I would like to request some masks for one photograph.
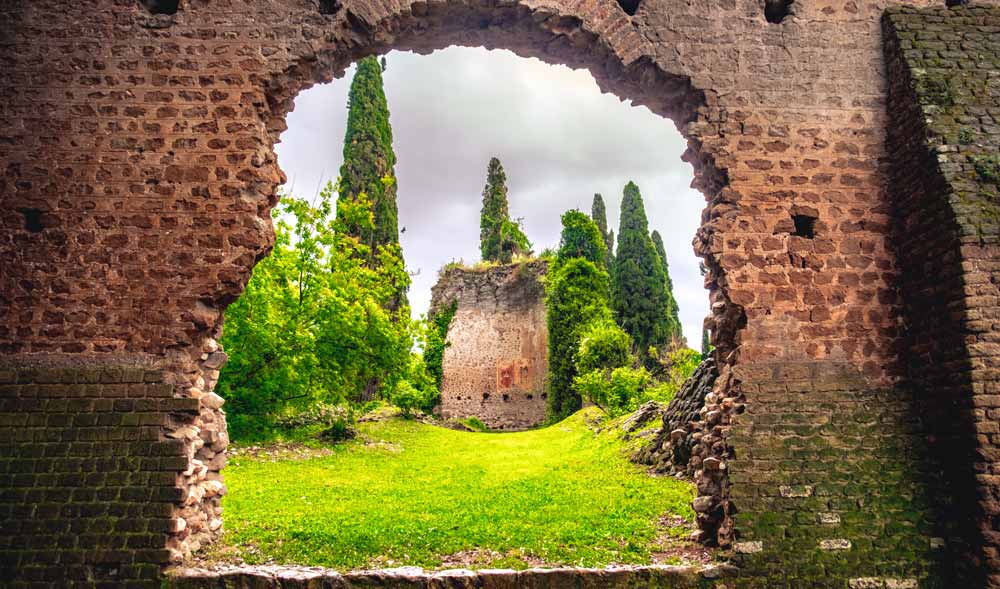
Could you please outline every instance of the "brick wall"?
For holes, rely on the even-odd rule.
[[[986,574],[987,586],[1000,586],[1000,466],[997,453],[1000,411],[1000,351],[997,334],[1000,300],[996,271],[1000,270],[1000,175],[990,178],[983,164],[1000,152],[1000,9],[983,7],[918,11],[901,9],[890,10],[884,20],[887,62],[891,81],[889,96],[892,197],[897,213],[896,231],[907,322],[906,354],[909,379],[917,393],[916,413],[924,418],[937,470],[931,481],[941,516],[936,534],[948,539],[949,561],[956,565],[955,577],[966,586],[982,586]]]
[[[538,425],[545,419],[547,403],[548,337],[543,287],[541,281],[546,269],[545,261],[495,267],[482,270],[455,268],[445,269],[433,289],[432,311],[455,302],[456,311],[448,332],[442,365],[441,413],[444,418],[477,417],[492,429],[523,429]]]
[[[611,0],[524,0],[510,3],[347,0],[326,14],[314,0],[181,0],[177,14],[150,15],[137,0],[8,0],[0,4],[0,351],[15,365],[66,362],[99,368],[138,354],[161,370],[174,395],[198,400],[198,413],[182,436],[187,466],[176,471],[185,499],[172,513],[186,524],[170,536],[171,555],[182,556],[211,538],[219,514],[215,483],[225,459],[224,417],[212,389],[224,356],[216,345],[223,310],[237,295],[274,238],[269,217],[282,177],[273,149],[298,91],[341,74],[353,58],[390,48],[430,50],[454,44],[498,47],[591,70],[601,87],[671,118],[690,141],[686,158],[708,203],[694,246],[705,261],[720,374],[710,411],[719,412],[694,451],[712,467],[696,472],[703,499],[717,515],[706,535],[725,546],[754,534],[762,549],[740,558],[754,571],[779,570],[784,560],[804,584],[841,586],[859,571],[876,579],[931,578],[922,550],[888,551],[858,531],[850,548],[804,546],[832,564],[812,568],[774,534],[816,529],[765,525],[753,514],[778,484],[781,517],[814,521],[813,497],[780,496],[793,472],[811,472],[815,454],[792,449],[800,440],[833,441],[827,423],[804,423],[794,401],[805,379],[815,392],[838,397],[823,409],[833,425],[885,401],[886,435],[822,451],[860,469],[841,495],[852,500],[881,493],[884,486],[849,458],[877,447],[910,446],[909,425],[895,408],[910,398],[895,383],[913,370],[908,345],[933,340],[904,338],[903,326],[935,323],[900,295],[913,267],[893,246],[896,199],[889,199],[885,65],[881,17],[890,0],[797,0],[781,24],[766,21],[761,0],[642,0],[631,17]],[[965,308],[947,308],[948,323],[960,322],[974,395],[975,465],[984,509],[992,510],[994,271],[993,242],[962,235],[960,243]],[[956,210],[992,213],[968,182],[971,162],[962,150],[943,153],[942,173],[966,200]],[[901,546],[915,546],[912,515],[893,512],[894,498],[875,514]],[[756,460],[753,444],[772,448],[789,436],[785,460]],[[936,40],[934,67],[955,58],[952,36]],[[976,110],[979,137],[995,138],[991,111]],[[41,558],[59,559],[73,552],[51,543]],[[37,495],[17,496],[23,510],[42,504]],[[983,85],[972,95],[995,96],[995,76]],[[991,539],[980,558],[991,561],[997,556]],[[940,6],[943,0],[913,0],[908,6]],[[969,24],[977,32],[997,37],[989,25]],[[137,559],[139,548],[126,550],[121,562]],[[994,538],[992,514],[981,537]],[[12,438],[20,428],[9,424],[0,433]],[[794,436],[771,426],[800,428]],[[23,458],[4,462],[17,470]],[[163,427],[164,438],[181,428]]]
[[[188,467],[185,442],[164,434],[164,427],[190,424],[199,409],[197,399],[173,397],[173,387],[163,382],[163,373],[134,365],[108,365],[101,367],[0,367],[0,481],[0,526],[0,577],[6,586],[89,585],[96,581],[119,587],[130,584],[157,587],[161,564],[169,562],[168,536],[186,524],[175,516],[175,507],[187,499],[179,473]]]

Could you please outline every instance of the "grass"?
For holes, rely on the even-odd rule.
[[[691,520],[692,485],[672,479],[651,477],[625,459],[618,436],[609,433],[594,435],[585,422],[589,409],[545,429],[503,434],[454,431],[400,418],[360,424],[361,438],[318,454],[303,453],[304,459],[239,456],[224,471],[229,492],[224,501],[228,551],[251,564],[275,563],[325,566],[345,570],[376,566],[412,565],[433,568],[455,561],[447,556],[462,553],[475,557],[461,565],[522,568],[535,564],[594,566],[649,562],[658,532],[657,519],[667,512]]]

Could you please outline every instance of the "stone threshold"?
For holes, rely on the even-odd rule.
[[[272,566],[226,566],[209,569],[187,568],[168,569],[165,587],[172,589],[476,589],[512,589],[516,588],[549,589],[632,589],[640,588],[687,589],[723,588],[722,579],[736,577],[738,570],[733,566],[721,564],[705,566],[679,566],[661,565],[596,568],[535,568],[517,571],[510,569],[452,569],[429,573],[418,567],[410,567],[343,573],[318,567]]]

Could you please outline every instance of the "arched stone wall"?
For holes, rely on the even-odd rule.
[[[761,0],[641,0],[631,16],[612,0],[433,1],[181,0],[177,13],[151,15],[135,0],[99,0],[69,4],[52,0],[11,0],[0,4],[0,195],[3,205],[0,280],[0,349],[3,353],[4,431],[21,430],[1,456],[12,483],[2,503],[16,534],[47,550],[0,546],[19,574],[46,579],[66,560],[77,575],[143,578],[154,564],[182,557],[212,538],[221,524],[218,504],[226,439],[221,400],[211,392],[224,356],[215,344],[225,306],[236,298],[274,238],[268,216],[283,177],[273,151],[297,91],[340,74],[354,58],[392,48],[428,51],[454,44],[509,48],[522,55],[589,69],[602,87],[674,120],[690,143],[686,157],[708,202],[694,246],[708,268],[713,334],[722,371],[708,417],[713,427],[695,450],[704,540],[735,548],[737,562],[753,574],[808,579],[929,578],[936,563],[920,524],[930,513],[912,472],[921,455],[909,451],[888,461],[892,449],[916,440],[907,398],[899,388],[901,312],[884,169],[886,112],[880,17],[889,0],[798,0],[780,25],[766,21]],[[108,466],[114,473],[158,473],[156,491],[140,492],[147,480],[71,477],[81,468],[98,471],[100,457],[125,451],[130,460]],[[75,502],[91,547],[78,545],[58,500],[45,498],[39,486]]]

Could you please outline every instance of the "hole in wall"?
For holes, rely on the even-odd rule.
[[[776,24],[783,22],[786,17],[790,15],[791,11],[791,7],[795,0],[765,0],[764,5],[764,12],[765,18],[769,23]]]
[[[505,401],[505,402],[510,400],[510,398],[508,394],[503,394],[502,396],[502,400]]]
[[[341,9],[341,4],[339,0],[319,0],[319,10],[320,14],[331,15],[336,13]]]
[[[175,14],[178,10],[180,0],[140,0],[140,4],[149,12],[152,14],[166,14],[170,15]]]
[[[641,0],[618,0],[618,3],[625,13],[631,16],[635,15],[639,7]]]
[[[488,393],[483,393],[482,396],[482,398],[484,401],[489,399],[490,398],[490,394]]]
[[[793,235],[809,239],[813,239],[815,236],[815,227],[817,219],[816,217],[800,214],[792,215],[795,228]]]
[[[21,208],[17,210],[24,216],[24,225],[26,230],[33,233],[38,233],[42,231],[44,227],[41,220],[42,212],[40,209],[32,208]]]

